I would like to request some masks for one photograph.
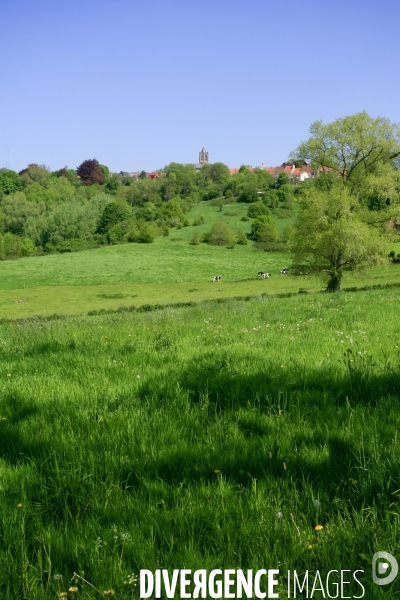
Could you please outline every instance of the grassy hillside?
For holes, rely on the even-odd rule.
[[[226,220],[234,231],[250,231],[251,221],[244,222],[239,219],[247,212],[248,205],[239,203],[223,206],[223,210],[209,202],[194,207],[188,216],[190,224],[202,213],[205,217],[205,224],[196,227],[192,226],[172,229],[169,237],[158,237],[153,244],[132,244],[112,246],[69,254],[60,254],[0,262],[0,318],[24,318],[36,315],[83,314],[96,310],[156,304],[196,301],[212,298],[296,292],[301,288],[311,291],[323,290],[322,282],[309,277],[295,277],[281,278],[279,272],[290,265],[290,256],[280,252],[263,252],[255,248],[250,241],[246,247],[238,245],[233,249],[202,244],[194,246],[189,243],[195,230],[201,233],[209,229],[215,220]],[[345,274],[343,286],[362,286],[400,282],[400,265],[389,265],[358,275]],[[259,270],[271,272],[273,277],[266,281],[256,281]],[[276,218],[279,229],[292,222],[297,208],[289,219]],[[220,284],[211,284],[213,275],[222,275]],[[400,244],[397,244],[396,252],[400,252]]]
[[[399,357],[398,291],[301,296],[163,310],[150,313],[71,318],[62,321],[13,323],[0,325],[0,565],[0,597],[5,600],[20,598],[48,600],[67,590],[74,570],[101,590],[114,589],[118,598],[132,598],[131,576],[143,568],[280,568],[283,582],[285,570],[364,569],[361,579],[370,599],[395,598],[398,588],[371,586],[371,555],[381,548],[398,555],[400,463],[398,448]],[[77,598],[97,598],[92,588],[78,580]]]
[[[195,282],[208,282],[218,271],[229,282],[255,275],[261,269],[277,273],[287,265],[288,257],[281,253],[266,253],[256,250],[251,242],[246,246],[237,246],[232,250],[222,247],[215,247],[204,244],[193,246],[189,243],[195,230],[201,234],[210,228],[215,220],[225,220],[235,232],[241,229],[246,232],[250,231],[251,221],[243,222],[239,218],[247,213],[248,204],[235,204],[224,206],[223,212],[208,202],[199,204],[187,215],[190,223],[200,214],[205,215],[205,224],[194,227],[171,228],[169,237],[158,237],[153,244],[132,244],[117,246],[110,246],[93,250],[8,261],[0,263],[0,289],[20,289],[45,285],[79,285],[163,283]],[[233,217],[224,216],[225,212],[236,213]],[[288,220],[277,219],[280,223]]]

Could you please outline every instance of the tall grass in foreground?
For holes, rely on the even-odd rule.
[[[398,290],[234,302],[136,314],[120,314],[53,321],[28,321],[0,326],[0,599],[50,599],[69,589],[75,571],[103,592],[112,589],[120,599],[136,594],[132,576],[142,568],[225,568],[298,570],[365,569],[366,598],[398,598],[398,587],[380,588],[369,583],[373,552],[384,549],[400,557],[399,528],[400,461],[398,443],[400,412]],[[77,598],[94,598],[100,595],[79,579]]]

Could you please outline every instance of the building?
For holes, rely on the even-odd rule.
[[[198,166],[200,166],[200,168],[205,165],[209,164],[209,154],[205,148],[204,145],[202,149],[199,153],[199,162]]]

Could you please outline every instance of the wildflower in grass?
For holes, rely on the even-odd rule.
[[[62,592],[59,594],[59,598],[64,598],[68,596],[68,593],[66,592]]]
[[[280,511],[279,510],[276,514],[276,516],[278,519],[282,519],[283,515],[284,514]]]
[[[62,575],[60,574],[56,574],[52,577],[57,581],[63,580],[62,579]]]
[[[7,377],[11,377],[11,374],[7,374]]]
[[[2,417],[1,420],[4,421],[8,419],[6,417]]]
[[[137,378],[140,379],[140,375],[137,375]]]
[[[313,546],[311,543],[309,546],[308,544],[308,548],[310,551],[313,547]]]
[[[283,462],[283,469],[286,470],[287,468],[286,464],[287,463]]]
[[[318,499],[315,499],[313,503],[314,503],[314,506],[319,507],[321,503],[320,502]]]
[[[220,470],[216,469],[214,471],[215,474],[219,474],[222,472]]]
[[[136,587],[138,580],[138,578],[134,573],[127,576],[127,580],[123,582],[125,583],[123,584],[130,585]]]
[[[316,524],[315,529],[317,532],[322,530],[323,528],[323,526],[321,525],[317,525]]]
[[[114,590],[110,589],[111,590],[107,590],[103,592],[103,595],[106,596],[111,596],[115,595],[115,594]]]
[[[22,503],[18,503],[17,506],[18,508],[22,508],[23,504]]]
[[[74,593],[78,591],[78,587],[74,586],[71,586],[68,591],[72,593]]]

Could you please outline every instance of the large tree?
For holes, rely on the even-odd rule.
[[[16,172],[12,170],[6,169],[0,169],[0,197],[2,193],[3,194],[8,195],[18,191],[22,190],[22,182],[20,178]]]
[[[387,254],[385,235],[389,226],[385,223],[379,224],[370,219],[370,212],[361,206],[357,198],[351,194],[345,186],[337,185],[328,190],[310,188],[302,198],[302,208],[296,226],[296,231],[288,245],[294,260],[294,267],[302,271],[306,269],[327,280],[327,291],[339,291],[343,274],[347,270],[352,271],[365,267],[370,267],[384,261]]]
[[[88,185],[103,184],[105,181],[105,179],[101,166],[96,159],[89,159],[81,163],[77,170],[77,174],[81,180],[84,185]]]
[[[310,127],[310,136],[308,140],[301,143],[291,155],[290,161],[305,160],[321,170],[328,169],[341,178],[345,184],[350,184],[353,189],[365,175],[374,172],[381,164],[389,164],[400,156],[400,125],[392,123],[387,119],[379,117],[375,119],[370,117],[365,111],[357,114],[337,119],[331,123],[325,124],[321,121],[314,122]]]

